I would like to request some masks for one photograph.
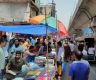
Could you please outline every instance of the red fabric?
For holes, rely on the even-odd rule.
[[[38,77],[36,80],[51,80],[48,76],[48,79],[46,77],[40,76],[42,77]]]
[[[58,34],[61,36],[68,36],[68,32],[62,22],[58,20],[57,22],[58,26]]]

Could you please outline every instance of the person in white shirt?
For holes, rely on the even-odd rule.
[[[88,54],[90,55],[94,55],[95,53],[95,48],[91,46],[91,47],[88,48]]]
[[[57,55],[57,69],[58,77],[61,77],[62,73],[62,60],[64,56],[63,57],[64,51],[62,45],[63,44],[59,41],[57,44],[58,48]]]
[[[57,61],[61,61],[63,59],[64,55],[64,50],[62,46],[62,43],[60,42],[58,42],[58,48],[57,57]]]
[[[86,47],[84,47],[82,52],[83,56],[87,56],[87,50],[84,48]]]
[[[74,41],[70,41],[69,46],[71,50],[72,53],[75,49],[75,46],[73,42]]]

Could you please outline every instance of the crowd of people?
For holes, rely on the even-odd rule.
[[[84,43],[80,42],[80,43],[67,39],[61,40],[57,42],[57,41],[48,37],[48,42],[46,38],[46,37],[41,38],[39,37],[33,38],[35,37],[26,37],[23,39],[15,38],[15,37],[9,40],[7,36],[5,35],[3,35],[0,39],[0,78],[1,78],[0,80],[3,80],[4,75],[7,79],[7,80],[11,80],[21,71],[22,67],[22,65],[26,64],[27,65],[27,69],[30,70],[30,67],[29,62],[34,62],[35,57],[38,56],[45,56],[47,55],[52,52],[52,49],[55,49],[57,53],[55,57],[54,58],[57,62],[57,72],[56,76],[62,77],[62,63],[71,61],[73,63],[71,63],[68,76],[69,76],[69,80],[88,80],[88,76],[90,71],[90,66],[87,60],[82,60],[83,57],[89,54],[94,54],[95,49],[92,47],[88,48],[88,50],[85,49]],[[48,54],[47,53],[47,48],[48,50]],[[16,73],[13,72],[15,71]],[[14,75],[11,75],[12,74]]]
[[[48,38],[49,40],[48,44],[45,37],[41,38],[37,37],[36,38],[32,37],[23,37],[23,39],[20,39],[15,37],[9,40],[7,36],[8,35],[3,35],[0,40],[0,48],[1,46],[0,51],[0,65],[3,65],[1,66],[0,67],[1,73],[0,77],[1,76],[0,78],[3,79],[4,75],[5,72],[5,76],[8,80],[12,80],[15,76],[16,74],[14,73],[17,73],[21,71],[22,67],[22,65],[26,64],[29,71],[30,67],[31,66],[27,63],[34,62],[35,57],[38,56],[45,56],[46,58],[47,50],[47,43],[48,45],[48,52],[49,54],[52,50],[52,47],[55,47],[55,41],[52,41],[51,43],[50,38]]]

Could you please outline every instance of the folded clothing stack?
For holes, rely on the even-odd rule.
[[[45,66],[46,61],[46,57],[40,56],[36,57],[35,58],[35,63],[36,63],[40,66]]]

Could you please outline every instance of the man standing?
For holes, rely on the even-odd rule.
[[[88,80],[88,78],[90,70],[90,66],[88,62],[89,61],[83,60],[82,61],[82,57],[83,55],[79,52],[74,51],[73,53],[75,54],[74,57],[75,57],[75,61],[73,61],[73,62],[70,66],[69,73],[68,77],[69,75],[68,80]]]
[[[7,46],[6,45],[6,40],[3,38],[1,38],[0,41],[0,80],[3,80],[4,69],[5,65],[5,56],[3,51],[3,47]]]
[[[63,52],[64,54],[64,49],[63,49],[61,41],[60,40],[57,44],[58,48],[57,55],[57,68],[58,76],[58,80],[62,75],[62,61],[64,56]]]

